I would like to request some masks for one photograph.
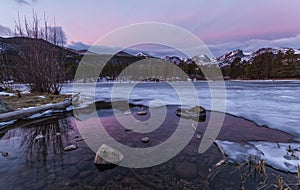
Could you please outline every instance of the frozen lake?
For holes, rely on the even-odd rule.
[[[252,120],[260,125],[264,125],[287,132],[295,136],[295,140],[300,140],[300,81],[225,81],[226,91],[226,97],[215,97],[221,101],[225,101],[226,108],[226,112]],[[171,105],[194,106],[196,101],[207,109],[212,109],[212,104],[211,91],[207,82],[195,82],[155,83],[97,83],[96,88],[95,85],[88,83],[77,84],[75,90],[70,83],[63,88],[62,93],[71,93],[80,92],[82,97],[90,97],[86,100],[94,100],[92,99],[109,101],[124,100],[137,104],[149,105]],[[198,100],[190,97],[195,88]],[[213,86],[216,89],[224,87],[217,84]]]

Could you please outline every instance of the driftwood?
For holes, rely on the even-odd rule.
[[[65,101],[58,103],[54,104],[44,105],[37,107],[30,108],[23,110],[19,110],[6,113],[0,114],[0,122],[11,121],[11,120],[20,119],[26,117],[28,117],[34,114],[40,113],[44,111],[51,110],[61,110],[71,105],[72,101],[70,100],[65,100]]]

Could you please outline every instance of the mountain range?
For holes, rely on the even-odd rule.
[[[300,49],[288,48],[274,48],[270,47],[268,48],[263,48],[250,52],[244,52],[240,49],[227,52],[223,55],[218,57],[209,57],[206,55],[197,55],[190,58],[183,58],[176,56],[166,56],[161,58],[155,57],[145,52],[129,53],[125,50],[117,53],[108,61],[114,65],[106,69],[105,75],[115,78],[122,69],[134,62],[145,59],[154,58],[164,61],[168,61],[177,65],[192,77],[200,78],[197,73],[195,75],[195,65],[210,66],[217,65],[221,68],[223,75],[232,78],[254,79],[279,77],[280,78],[296,77],[300,76]],[[46,46],[52,46],[59,49],[70,57],[74,57],[74,59],[77,65],[83,56],[99,56],[99,54],[90,51],[86,49],[82,50],[77,50],[54,45],[42,39],[34,39],[21,37],[7,38],[0,38],[0,54],[10,54],[18,57],[18,52],[22,44],[26,43],[32,40],[38,40]],[[108,55],[103,55],[104,57]]]

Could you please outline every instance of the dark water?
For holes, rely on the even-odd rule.
[[[4,155],[0,155],[0,189],[6,190],[13,189],[238,189],[241,187],[248,189],[260,188],[265,189],[274,189],[277,182],[276,176],[280,175],[288,184],[295,183],[296,178],[294,174],[288,174],[276,171],[266,166],[267,176],[263,177],[259,173],[255,171],[255,166],[247,163],[243,166],[239,166],[228,163],[219,168],[214,165],[222,159],[222,155],[215,145],[211,146],[205,153],[201,154],[197,152],[200,140],[196,135],[202,135],[202,124],[198,123],[198,130],[188,145],[180,153],[170,160],[157,166],[141,169],[132,169],[119,166],[104,170],[94,165],[94,161],[95,153],[87,146],[79,133],[74,121],[76,119],[71,114],[60,115],[33,121],[23,121],[7,129],[0,130],[0,152],[8,152],[8,156]],[[149,134],[150,141],[147,145],[140,141],[142,135],[121,129],[115,120],[111,109],[104,109],[98,110],[98,114],[102,120],[107,131],[117,140],[129,146],[136,147],[154,146],[168,138],[175,131],[172,127],[172,123],[176,123],[178,120],[174,113],[177,107],[173,106],[169,107],[168,116],[160,128]],[[63,148],[70,144],[74,144],[78,146],[76,150],[65,152]],[[141,120],[147,120],[147,116],[135,116]],[[34,139],[39,135],[44,135],[44,139]],[[140,109],[139,107],[131,107],[133,112]],[[291,187],[296,188],[296,186],[290,185]]]

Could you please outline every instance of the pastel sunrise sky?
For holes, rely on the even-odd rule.
[[[43,18],[45,13],[50,24],[55,19],[56,25],[61,27],[66,36],[67,47],[78,49],[86,48],[90,45],[106,34],[121,27],[131,24],[142,22],[160,22],[172,24],[183,28],[191,32],[204,42],[208,46],[215,56],[219,56],[229,50],[233,50],[239,48],[245,51],[251,51],[263,47],[283,47],[300,48],[300,0],[202,0],[120,0],[8,0],[1,0],[0,15],[0,36],[10,36],[14,28],[14,21],[18,16],[18,11],[21,18],[25,16],[30,18],[34,9],[40,18]]]

